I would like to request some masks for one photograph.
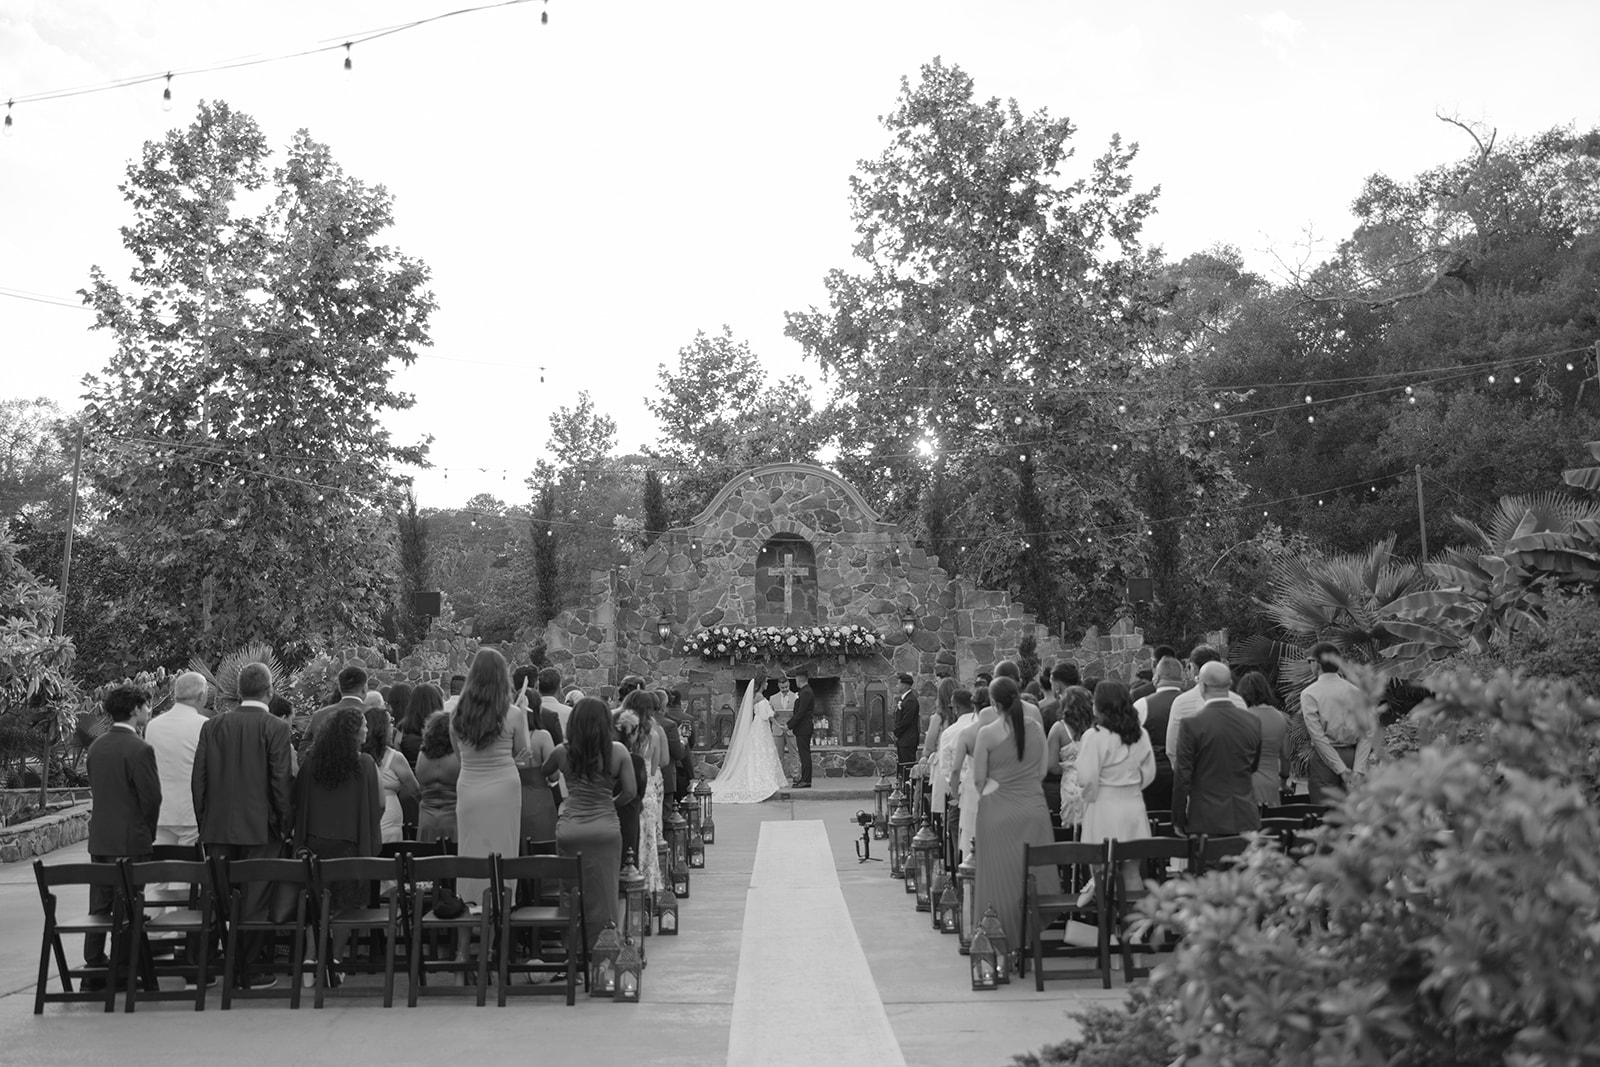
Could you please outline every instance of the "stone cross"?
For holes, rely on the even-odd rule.
[[[798,577],[804,577],[810,573],[811,568],[803,565],[795,566],[793,552],[785,553],[783,567],[767,567],[766,574],[771,577],[782,577],[784,581],[784,604],[786,617],[793,613],[794,580]]]

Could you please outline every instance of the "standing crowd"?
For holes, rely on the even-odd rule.
[[[949,695],[953,720],[945,725],[935,712],[921,741],[919,772],[928,778],[933,812],[951,812],[957,861],[970,854],[976,863],[976,915],[993,907],[1014,950],[1022,945],[1023,880],[1031,872],[1044,894],[1062,892],[1055,868],[1024,871],[1024,846],[1043,847],[1056,841],[1058,827],[1085,844],[1151,838],[1153,818],[1169,821],[1175,835],[1231,836],[1260,829],[1262,808],[1278,805],[1290,793],[1294,729],[1263,673],[1251,671],[1236,679],[1214,648],[1201,644],[1181,662],[1169,646],[1156,647],[1153,668],[1132,688],[1117,680],[1082,680],[1077,665],[1063,662],[1026,681],[1014,661],[1001,661],[971,689],[957,688]],[[1317,679],[1300,693],[1310,804],[1326,804],[1383,755],[1382,734],[1362,691],[1341,675],[1338,647],[1321,642],[1309,651]],[[901,699],[896,738],[903,738],[916,697],[910,690]],[[918,759],[915,734],[900,743],[902,764]],[[1128,868],[1121,876],[1138,889],[1138,870]],[[1092,884],[1082,890],[1085,904],[1095,891]]]
[[[460,856],[517,855],[531,850],[581,856],[585,920],[591,941],[614,917],[623,862],[636,862],[652,894],[671,892],[658,861],[666,796],[683,802],[692,784],[693,762],[678,726],[686,721],[666,689],[649,690],[641,677],[624,678],[616,706],[574,690],[562,697],[560,671],[520,666],[514,675],[498,651],[482,649],[465,675],[452,678],[449,698],[432,684],[371,689],[365,668],[349,664],[338,674],[336,699],[312,713],[296,745],[293,708],[273,691],[271,671],[257,662],[239,670],[236,707],[208,711],[209,682],[195,671],[176,677],[171,708],[151,718],[149,693],[129,685],[114,690],[103,703],[113,725],[88,749],[87,768],[93,802],[87,846],[94,862],[149,861],[157,844],[201,846],[206,855],[235,859],[274,858],[304,850],[322,859],[379,855],[385,843],[406,839],[452,843]],[[243,983],[255,989],[271,986],[277,979],[250,967],[268,948],[261,943],[244,947]],[[267,918],[271,886],[255,884],[242,912],[246,920]],[[85,963],[105,965],[103,938],[87,937]],[[335,907],[360,906],[358,886],[336,887]],[[477,901],[486,887],[463,879],[456,889],[462,900]],[[96,887],[90,910],[110,912],[110,890]]]

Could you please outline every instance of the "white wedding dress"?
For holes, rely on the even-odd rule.
[[[770,726],[774,711],[765,699],[755,699],[756,686],[754,681],[747,686],[723,766],[711,784],[715,803],[745,804],[762,802],[785,786],[787,779],[772,739]]]

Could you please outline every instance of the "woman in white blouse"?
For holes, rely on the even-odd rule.
[[[1155,778],[1155,759],[1149,736],[1140,725],[1127,687],[1117,680],[1099,681],[1094,693],[1095,725],[1081,738],[1077,760],[1078,780],[1085,804],[1080,840],[1089,844],[1108,840],[1131,841],[1151,837],[1142,790]],[[1124,884],[1136,890],[1140,884],[1137,860],[1122,864]],[[1085,890],[1085,896],[1092,896],[1092,886]]]

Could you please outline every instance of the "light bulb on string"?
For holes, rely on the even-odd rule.
[[[1496,379],[1495,375],[1491,374],[1487,378],[1488,384],[1492,385],[1496,383]]]
[[[1117,411],[1119,415],[1126,414],[1127,409],[1125,404],[1118,404]]]
[[[1307,421],[1310,425],[1315,423],[1315,415],[1307,415]]]
[[[1522,380],[1520,375],[1518,375],[1513,377],[1513,383],[1520,385]]]
[[[166,112],[171,112],[173,101],[171,87],[172,73],[166,74],[166,83],[162,95],[162,110]]]
[[[12,113],[13,105],[13,101],[8,100],[6,113],[4,117],[3,124],[0,129],[4,136],[9,137],[13,134],[13,118]]]
[[[1566,370],[1570,372],[1574,370],[1574,364],[1569,361],[1566,365]]]
[[[1222,406],[1219,400],[1212,405],[1215,411],[1220,411]]]
[[[347,76],[353,72],[353,62],[351,54],[352,42],[346,41],[344,45],[346,53],[343,63],[343,68]]]
[[[1310,405],[1313,401],[1313,398],[1309,393],[1305,397],[1305,403]]]

